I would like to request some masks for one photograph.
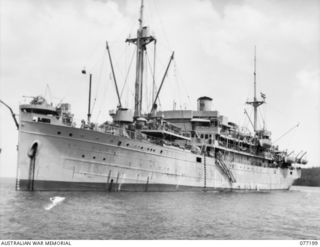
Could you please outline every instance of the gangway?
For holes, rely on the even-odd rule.
[[[236,181],[236,180],[231,171],[229,168],[222,159],[223,158],[217,157],[216,156],[215,162],[228,178],[229,178],[230,182],[235,183]]]

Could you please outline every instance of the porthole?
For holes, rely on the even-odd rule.
[[[56,133],[59,135],[62,133],[59,131]]]
[[[96,159],[95,155],[94,157],[93,155],[93,159]]]
[[[143,148],[144,147],[141,147],[141,151]]]
[[[129,146],[129,143],[127,143],[126,146]]]
[[[121,145],[121,141],[119,141],[118,144],[119,147]]]
[[[103,160],[104,161],[107,159],[104,157]]]
[[[83,153],[82,158],[85,158],[85,155]]]
[[[73,134],[71,133],[69,133],[69,135],[71,138]]]
[[[160,152],[162,155],[163,151],[163,150],[161,150]]]

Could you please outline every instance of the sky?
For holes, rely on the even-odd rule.
[[[201,96],[213,97],[213,109],[226,116],[232,121],[250,129],[250,124],[244,113],[245,108],[253,118],[252,109],[244,103],[253,96],[253,68],[254,46],[257,51],[257,91],[267,94],[266,104],[260,107],[259,126],[263,126],[272,131],[273,141],[299,123],[299,127],[295,128],[275,143],[281,148],[296,152],[306,151],[310,166],[320,166],[320,87],[320,1],[314,0],[178,0],[145,0],[145,24],[149,26],[152,34],[157,38],[156,57],[156,84],[159,85],[172,51],[175,51],[175,58],[160,94],[160,106],[162,110],[173,108],[174,101],[178,109],[196,109],[196,99]],[[104,43],[109,42],[110,47],[123,104],[132,108],[134,87],[134,65],[131,61],[135,51],[134,46],[124,42],[127,37],[134,37],[138,24],[139,0],[55,0],[0,0],[0,99],[9,104],[17,114],[19,104],[30,100],[27,96],[42,95],[55,104],[62,102],[70,102],[77,123],[86,118],[88,93],[88,75],[80,74],[83,68],[93,75],[93,112],[92,121],[102,122],[109,118],[109,110],[115,109],[117,102],[115,88],[111,78],[111,70]],[[8,110],[0,104],[0,176],[15,176],[16,169],[18,133]],[[154,51],[151,44],[147,54],[143,110],[147,112],[151,105],[152,78]]]

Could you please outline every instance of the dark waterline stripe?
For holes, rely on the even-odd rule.
[[[207,187],[207,188],[195,186],[189,186],[166,184],[143,184],[125,183],[121,184],[117,183],[103,183],[81,182],[52,181],[38,180],[34,180],[34,190],[37,191],[93,191],[116,192],[163,192],[186,191],[249,191],[254,192],[258,190],[252,189],[246,189],[213,187]],[[19,182],[19,190],[24,191],[28,191],[28,187],[29,181],[22,178]],[[257,192],[272,191],[263,189]],[[286,189],[278,189],[281,190],[288,190]]]

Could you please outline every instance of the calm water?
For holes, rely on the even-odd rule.
[[[213,192],[128,193],[66,192],[17,192],[14,188],[14,180],[2,179],[0,181],[0,239],[320,239],[320,188],[304,187],[293,187],[291,191],[263,193]],[[49,198],[55,196],[65,197],[65,200],[50,210],[45,209],[51,203]]]

